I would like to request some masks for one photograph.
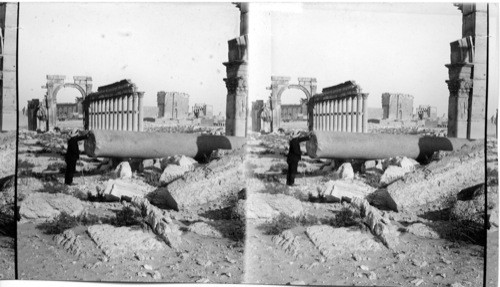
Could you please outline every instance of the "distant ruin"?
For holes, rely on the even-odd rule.
[[[197,118],[201,117],[202,118],[213,118],[213,107],[212,105],[208,105],[203,103],[204,104],[195,104],[192,109],[193,113]]]
[[[78,90],[82,96],[83,101],[85,101],[87,95],[92,92],[92,78],[87,76],[73,76],[74,83],[65,83],[66,76],[60,75],[47,75],[47,81],[46,85],[41,87],[47,89],[46,100],[46,105],[48,117],[47,129],[55,127],[58,119],[57,112],[57,95],[60,90],[67,87],[74,88]],[[89,115],[83,115],[84,118]]]
[[[161,91],[157,93],[158,118],[179,119],[186,119],[189,114],[189,95],[185,93],[175,92],[167,92]]]
[[[396,93],[383,93],[382,97],[383,119],[404,121],[405,120],[411,120],[413,115],[413,102],[414,98],[412,95]]]
[[[59,121],[62,120],[67,120],[82,119],[84,115],[83,114],[83,99],[82,97],[78,97],[75,99],[75,103],[57,103],[56,106],[57,112],[57,117]]]
[[[418,105],[420,106],[416,109],[416,113],[417,115],[419,120],[423,120],[427,119],[432,120],[436,120],[438,116],[437,115],[437,108],[433,106],[427,105]]]

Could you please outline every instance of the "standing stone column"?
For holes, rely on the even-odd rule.
[[[125,131],[126,129],[127,131],[127,121],[128,117],[127,110],[127,96],[121,96],[122,105],[121,109],[122,121],[122,125],[121,130]]]
[[[340,110],[340,103],[338,99],[335,99],[335,131],[340,131],[340,122],[341,120],[339,116]]]
[[[99,99],[95,99],[97,107],[96,116],[96,129],[101,129],[101,124],[102,120],[101,119],[101,114],[102,104],[100,100]]]
[[[132,123],[132,112],[131,112],[133,107],[132,106],[132,95],[127,95],[127,110],[126,108],[127,116],[127,131],[131,131],[133,130]]]
[[[113,116],[112,114],[113,120],[113,124],[112,128],[113,130],[117,130],[117,119],[118,117],[117,98],[115,97],[112,98],[113,106]]]
[[[346,100],[346,130],[347,132],[351,132],[351,107],[352,109],[351,97],[347,97]]]
[[[142,132],[143,130],[143,100],[144,92],[139,92],[138,95],[138,131]]]
[[[133,93],[132,98],[132,111],[131,109],[132,115],[132,131],[136,131],[138,130],[137,125],[137,108],[138,104],[137,99],[137,93]]]
[[[112,106],[111,99],[107,98],[109,99],[106,99],[107,104],[106,117],[106,128],[107,130],[111,130],[111,112]]]
[[[324,131],[324,103],[323,100],[320,104],[320,130]]]
[[[346,131],[346,99],[344,98],[341,99],[342,103],[341,122],[342,122],[341,131],[344,132]]]
[[[117,117],[117,122],[116,129],[118,130],[122,130],[122,108],[121,110],[122,104],[122,97],[117,97],[116,99],[117,103],[117,107],[116,111]]]
[[[351,99],[352,103],[351,108],[351,132],[356,132],[356,112],[357,114],[356,105],[356,100],[355,96],[352,96]]]
[[[327,102],[328,107],[327,120],[327,131],[331,131],[333,130],[332,125],[333,118],[332,113],[333,113],[332,111],[333,107],[332,102],[333,101],[329,100]]]
[[[357,123],[356,132],[361,133],[362,131],[362,115],[361,104],[362,106],[361,96],[359,93],[356,97],[357,101],[357,106],[356,121]]]
[[[366,101],[368,94],[362,94],[362,132],[365,133],[367,132],[367,128],[368,126],[367,122],[368,118],[367,113],[367,105]]]

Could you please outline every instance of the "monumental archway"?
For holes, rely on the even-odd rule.
[[[60,90],[64,88],[76,88],[81,94],[84,101],[85,97],[92,92],[92,78],[85,76],[73,76],[74,83],[65,83],[65,76],[59,75],[47,75],[47,82],[46,86],[41,87],[47,89],[47,95],[46,93],[47,102],[48,122],[49,128],[56,126],[57,120],[57,95]],[[88,117],[87,116],[87,110],[83,109],[84,118]]]
[[[307,102],[316,92],[317,87],[316,78],[298,78],[298,84],[289,84],[290,77],[286,77],[272,76],[271,79],[272,83],[270,88],[271,92],[271,101],[272,119],[271,130],[273,131],[278,129],[281,125],[281,97],[284,91],[288,89],[297,89],[302,91],[306,96]]]

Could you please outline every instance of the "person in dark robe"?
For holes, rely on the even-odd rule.
[[[298,164],[301,159],[302,151],[301,153],[300,144],[302,142],[310,140],[310,136],[306,136],[300,137],[299,134],[295,134],[292,138],[289,143],[289,151],[287,157],[288,168],[286,185],[293,186],[295,181],[295,177],[297,173]]]
[[[84,140],[88,138],[88,134],[79,135],[77,134],[71,137],[70,137],[67,143],[67,151],[65,157],[66,166],[65,181],[65,185],[73,185],[73,180],[74,174],[76,170],[76,164],[80,154],[78,141]]]

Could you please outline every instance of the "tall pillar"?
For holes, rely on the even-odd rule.
[[[113,99],[112,97],[113,107],[113,112],[112,116],[113,120],[112,121],[113,123],[112,128],[113,130],[117,130],[117,120],[118,116],[117,105],[117,99],[115,96]]]
[[[107,98],[106,100],[106,104],[107,108],[105,112],[106,118],[106,129],[109,130],[111,129],[111,99]]]
[[[142,132],[143,130],[143,100],[144,92],[139,92],[138,95],[138,131]]]
[[[103,129],[105,128],[104,123],[104,116],[105,104],[104,99],[101,99],[99,100],[100,104],[99,119],[100,117],[99,124],[99,129]]]
[[[346,132],[346,99],[344,98],[341,99],[342,103],[341,121],[342,123],[341,130],[342,132]]]
[[[132,123],[132,95],[127,95],[127,107],[126,111],[127,115],[127,131],[131,131],[133,130]]]
[[[121,130],[125,131],[126,129],[127,131],[127,121],[128,117],[127,112],[127,96],[121,96],[121,100],[122,104],[121,109],[121,118],[122,116],[121,125],[122,123]]]
[[[116,100],[117,104],[116,113],[117,117],[116,118],[116,130],[121,130],[122,126],[122,108],[121,110],[122,104],[122,97],[117,97]]]
[[[333,111],[332,112],[333,107],[332,102],[333,101],[329,100],[327,102],[328,107],[327,120],[327,131],[331,131],[333,130],[332,126],[333,116],[332,117]]]
[[[368,118],[367,111],[367,105],[366,101],[368,94],[362,94],[362,131],[363,133],[367,133],[367,129],[368,125],[367,122]]]
[[[352,106],[351,97],[346,97],[346,132],[351,132],[351,110]]]
[[[357,97],[353,96],[351,97],[350,98],[352,103],[351,106],[351,132],[356,132],[356,112],[357,114],[356,105],[356,98]]]
[[[132,131],[137,131],[137,104],[138,106],[137,99],[137,93],[133,93],[132,98],[132,108],[131,113],[132,111]]]
[[[338,99],[335,99],[334,102],[334,123],[335,121],[334,127],[334,131],[339,131],[340,122],[339,113],[340,104]]]
[[[357,106],[356,121],[357,125],[356,130],[357,133],[361,133],[362,131],[362,112],[361,107],[362,103],[361,96],[359,93],[356,97],[357,101]]]
[[[325,123],[324,120],[324,109],[325,107],[324,102],[323,100],[320,104],[320,130],[322,130],[322,132],[325,128],[324,123]]]

